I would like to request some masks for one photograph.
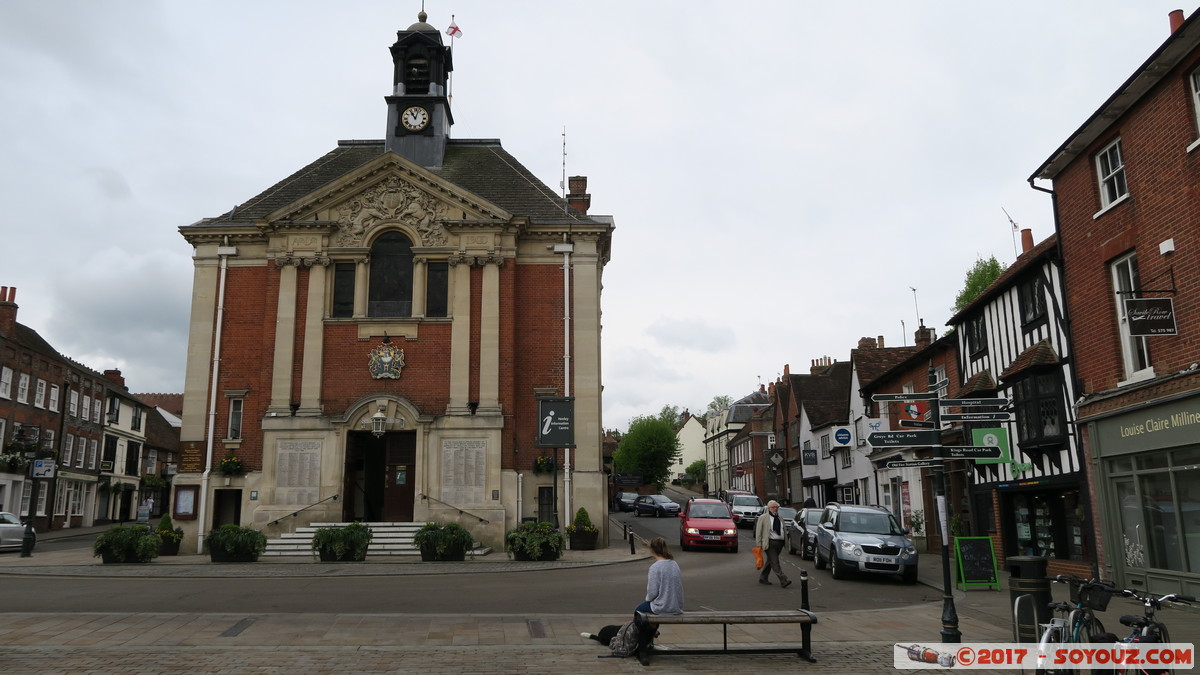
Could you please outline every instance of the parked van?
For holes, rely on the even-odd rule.
[[[730,505],[734,521],[738,527],[753,527],[757,519],[764,511],[764,505],[758,497],[752,493],[743,491],[728,491],[725,496],[726,501]]]

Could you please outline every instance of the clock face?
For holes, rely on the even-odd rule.
[[[417,106],[412,106],[405,109],[401,114],[401,123],[407,129],[413,131],[418,131],[423,129],[428,125],[430,118],[429,112],[425,108]]]

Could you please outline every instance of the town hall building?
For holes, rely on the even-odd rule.
[[[273,536],[315,522],[459,522],[484,544],[501,547],[503,533],[527,517],[568,523],[575,509],[585,507],[597,525],[606,523],[607,482],[601,448],[601,290],[614,224],[610,217],[589,215],[586,178],[572,177],[565,198],[554,193],[494,140],[451,139],[452,114],[447,88],[453,53],[423,13],[391,46],[394,74],[383,140],[349,140],[228,212],[179,229],[195,252],[179,475],[175,478],[172,511],[191,543],[218,524],[251,525]],[[540,417],[550,408],[570,425],[561,447],[546,447]]]

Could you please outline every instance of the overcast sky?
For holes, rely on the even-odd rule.
[[[444,31],[453,15],[464,36],[454,42],[454,138],[496,138],[551,188],[566,175],[588,175],[593,214],[613,215],[617,228],[603,281],[604,425],[615,429],[668,403],[701,412],[715,395],[742,396],[780,375],[785,363],[803,373],[817,357],[845,360],[861,336],[884,336],[887,346],[912,344],[919,317],[941,334],[966,271],[978,257],[1014,260],[1014,234],[1002,207],[1039,242],[1053,232],[1050,198],[1030,188],[1026,179],[1169,35],[1168,11],[1194,8],[1160,0],[1007,0],[1003,2],[723,2],[426,0],[429,23]],[[4,0],[0,2],[0,285],[18,287],[19,321],[42,334],[60,352],[96,370],[120,367],[134,392],[182,392],[192,272],[191,252],[177,228],[227,211],[334,148],[339,139],[382,139],[393,72],[388,47],[416,18],[420,0],[203,0]]]

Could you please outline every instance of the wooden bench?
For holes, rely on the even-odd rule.
[[[720,624],[723,628],[723,645],[721,649],[702,649],[682,648],[656,649],[651,639],[645,639],[639,645],[637,656],[642,665],[648,665],[650,655],[705,655],[735,653],[794,653],[810,662],[817,662],[811,653],[811,626],[819,621],[817,616],[806,609],[789,610],[739,611],[706,611],[686,612],[676,615],[659,615],[643,612],[637,612],[638,625],[648,625],[652,627],[687,624]],[[732,624],[772,624],[777,623],[801,624],[801,645],[797,647],[741,647],[730,649],[728,639],[728,626]],[[654,631],[648,628],[647,633],[652,636]]]

